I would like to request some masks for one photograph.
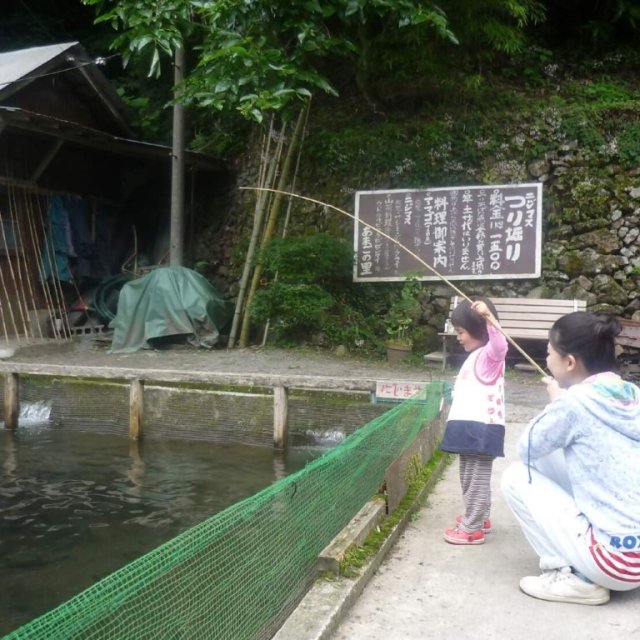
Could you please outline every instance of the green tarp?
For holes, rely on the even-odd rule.
[[[112,353],[134,352],[140,349],[152,348],[154,339],[183,336],[194,346],[212,347],[218,340],[220,333],[231,319],[233,307],[203,276],[185,267],[158,267],[144,276],[126,283],[120,291],[116,316],[109,325],[114,331],[111,349]]]

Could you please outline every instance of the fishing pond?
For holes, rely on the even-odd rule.
[[[0,580],[4,588],[0,604],[0,637],[60,604],[102,578],[196,524],[299,469],[343,440],[342,432],[307,432],[303,442],[280,453],[270,447],[192,440],[156,439],[134,442],[115,434],[83,432],[49,420],[47,403],[32,403],[22,408],[20,426],[16,431],[0,428]]]

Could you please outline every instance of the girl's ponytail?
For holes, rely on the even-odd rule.
[[[596,319],[593,329],[593,335],[596,340],[608,341],[613,340],[618,336],[622,329],[621,324],[615,316],[607,314],[593,314]]]
[[[615,351],[615,338],[620,333],[622,328],[616,316],[586,312],[575,312],[566,315],[557,320],[551,328],[549,338],[554,349],[563,355],[572,355],[582,361],[589,374],[593,374],[608,371],[615,371],[617,367]]]

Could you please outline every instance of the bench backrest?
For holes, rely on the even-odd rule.
[[[576,311],[586,311],[586,304],[585,300],[571,299],[501,298],[490,297],[496,308],[501,326],[507,335],[514,338],[541,340],[547,340],[549,331],[554,322],[563,315]],[[453,296],[451,300],[449,315],[445,323],[444,334],[452,336],[455,332],[450,319],[453,310],[462,299],[460,296]]]
[[[618,344],[635,348],[636,349],[640,349],[640,322],[619,318],[619,320],[622,326],[622,330],[617,339]]]

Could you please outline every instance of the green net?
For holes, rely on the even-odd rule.
[[[393,408],[355,432],[341,444],[300,471],[277,482],[257,494],[234,505],[190,529],[110,575],[63,604],[5,636],[5,640],[30,639],[46,640],[101,639],[185,639],[213,638],[233,640],[271,638],[315,580],[318,554],[381,487],[386,469],[439,413],[442,399],[449,389],[447,382],[430,382],[421,393]]]

